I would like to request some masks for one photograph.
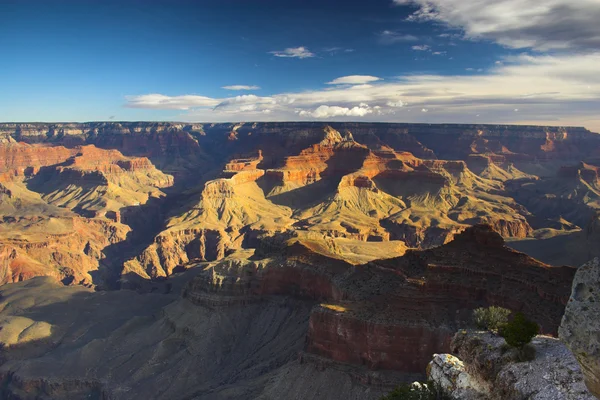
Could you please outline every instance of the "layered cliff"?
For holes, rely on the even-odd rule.
[[[228,259],[202,272],[187,285],[182,295],[195,304],[213,307],[255,303],[271,295],[289,295],[319,303],[310,313],[305,351],[334,361],[365,366],[370,369],[394,370],[409,374],[422,374],[433,353],[448,352],[451,337],[458,328],[469,323],[471,310],[479,306],[500,305],[525,313],[539,323],[546,332],[556,333],[568,296],[575,269],[550,267],[504,246],[502,238],[488,226],[476,226],[467,230],[450,243],[434,250],[411,252],[402,257],[357,266],[316,254],[300,243],[289,247],[284,255],[259,261],[239,261]]]
[[[263,242],[284,241],[290,238],[309,238],[314,243],[319,235],[323,239],[321,247],[336,252],[331,244],[334,239],[354,240],[357,246],[370,242],[400,242],[409,247],[426,248],[447,243],[456,234],[473,224],[488,223],[505,237],[528,237],[533,231],[527,220],[528,211],[503,194],[503,180],[475,175],[463,161],[422,160],[407,152],[399,152],[383,145],[374,150],[356,141],[350,131],[343,134],[327,125],[319,131],[311,130],[304,136],[318,142],[296,154],[282,157],[275,168],[268,168],[278,156],[263,149],[241,158],[228,160],[220,177],[206,181],[197,198],[191,198],[184,212],[168,220],[166,228],[142,254],[126,264],[124,273],[134,272],[145,278],[170,275],[174,268],[194,260],[211,260],[223,258],[228,252],[241,248],[260,248]],[[502,176],[506,179],[517,172],[507,172]],[[500,166],[494,166],[495,170],[504,171]],[[234,132],[241,134],[241,128]]]
[[[132,229],[123,222],[122,213],[129,208],[145,204],[149,199],[164,196],[161,188],[172,185],[173,179],[154,168],[148,159],[126,157],[116,150],[105,150],[90,146],[67,148],[60,146],[32,145],[11,142],[0,147],[4,157],[1,171],[3,178],[0,193],[0,211],[2,218],[0,237],[2,271],[0,283],[14,282],[41,275],[50,276],[67,284],[101,284],[103,279],[97,272],[104,257],[104,249],[124,241]]]

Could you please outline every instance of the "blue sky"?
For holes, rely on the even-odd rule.
[[[382,0],[357,1],[307,0],[134,1],[0,0],[0,121],[174,120],[204,122],[266,120],[330,120],[434,122],[528,123],[560,125],[585,125],[600,132],[600,2],[596,0]]]

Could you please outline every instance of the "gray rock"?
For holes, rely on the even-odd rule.
[[[600,259],[596,258],[579,268],[574,279],[571,296],[565,311],[559,331],[559,337],[570,349],[580,363],[587,387],[596,397],[600,399]]]

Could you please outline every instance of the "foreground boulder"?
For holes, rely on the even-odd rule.
[[[560,337],[571,350],[579,362],[585,378],[586,385],[595,396],[600,398],[600,258],[595,258],[578,269],[574,279],[571,297],[566,307],[564,316],[559,331]]]
[[[573,354],[558,339],[546,336],[536,336],[530,344],[535,350],[535,359],[527,362],[517,362],[514,350],[507,347],[503,338],[489,332],[476,332],[463,330],[458,332],[453,339],[451,347],[456,356],[448,354],[436,354],[428,367],[428,378],[441,388],[450,398],[464,400],[486,399],[519,400],[523,399],[538,400],[591,400],[595,397],[586,389],[582,372]]]

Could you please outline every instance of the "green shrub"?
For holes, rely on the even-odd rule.
[[[539,328],[536,323],[527,319],[523,313],[516,313],[512,320],[505,324],[502,328],[500,334],[505,339],[507,344],[511,346],[522,350],[539,332]]]
[[[508,318],[512,312],[510,310],[500,307],[492,306],[488,308],[478,308],[473,311],[473,320],[478,328],[487,330],[497,332],[502,328],[502,326],[508,322]]]
[[[522,362],[526,362],[534,360],[536,355],[536,349],[530,344],[526,344],[521,348],[517,349],[517,361]]]
[[[392,392],[385,396],[381,397],[381,400],[448,400],[451,398],[447,395],[432,382],[425,384],[416,382],[411,384],[406,384],[396,387]]]

